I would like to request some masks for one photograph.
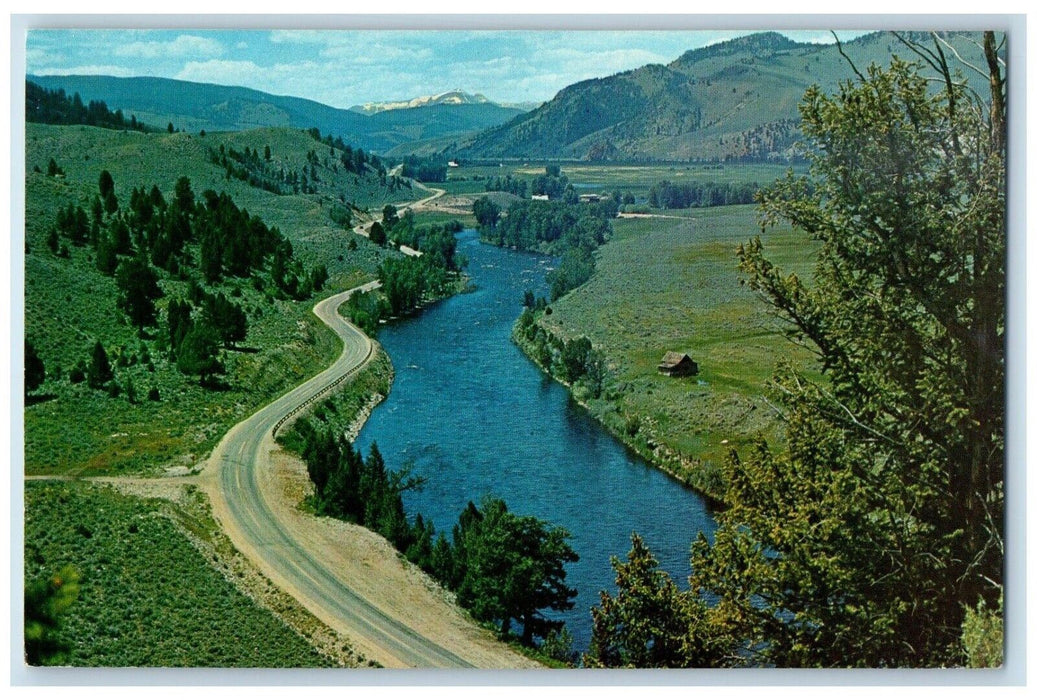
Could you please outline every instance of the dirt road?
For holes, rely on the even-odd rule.
[[[339,316],[336,310],[355,289],[322,300],[313,311],[343,339],[343,353],[328,369],[264,407],[230,430],[213,452],[198,482],[209,493],[214,515],[234,544],[266,575],[329,626],[346,635],[365,656],[389,667],[464,667],[505,668],[528,667],[536,665],[495,640],[491,634],[472,623],[437,585],[414,567],[404,562],[385,540],[361,528],[303,513],[296,507],[305,482],[305,467],[274,443],[275,429],[290,415],[338,381],[355,373],[370,359],[375,349],[372,340]],[[377,282],[356,289],[372,289]]]

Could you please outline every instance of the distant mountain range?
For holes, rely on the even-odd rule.
[[[192,131],[233,131],[264,127],[318,128],[322,134],[341,136],[346,142],[372,152],[385,153],[404,143],[448,137],[462,137],[509,120],[522,113],[521,109],[497,105],[488,101],[430,103],[407,109],[388,109],[368,114],[333,107],[303,98],[273,95],[252,89],[150,77],[119,78],[108,76],[30,76],[26,78],[48,89],[64,89],[67,94],[79,93],[83,101],[102,100],[113,110],[120,109],[129,117],[132,113],[140,121],[162,127],[171,122],[177,128]]]
[[[744,158],[755,160],[784,160],[800,137],[798,107],[807,88],[814,83],[829,92],[854,75],[849,59],[862,71],[870,64],[888,65],[894,54],[909,60],[917,57],[891,32],[876,32],[843,44],[844,58],[836,44],[801,44],[775,32],[763,32],[689,51],[667,65],[653,64],[607,77],[582,81],[564,88],[551,100],[531,110],[491,103],[485,96],[457,90],[400,102],[369,103],[346,110],[295,97],[269,95],[255,90],[156,78],[119,78],[100,76],[28,76],[44,87],[79,93],[83,101],[100,100],[144,122],[162,126],[170,122],[183,130],[239,130],[264,126],[313,127],[367,150],[382,154],[439,154],[454,158],[582,159],[591,161]],[[983,64],[976,34],[951,33],[943,35],[967,62]],[[911,36],[931,44],[928,33]]]
[[[747,36],[689,51],[667,65],[653,64],[604,78],[583,81],[564,88],[549,102],[504,124],[444,147],[447,154],[464,158],[565,158],[597,160],[720,158],[735,157],[782,160],[800,136],[798,107],[807,88],[814,83],[829,91],[854,75],[853,68],[836,45],[801,44],[773,31]],[[909,60],[917,58],[894,34],[880,31],[843,44],[844,52],[862,72],[870,64],[888,65],[893,54]],[[967,61],[983,64],[980,50],[961,34],[945,35]],[[931,35],[913,35],[931,45]]]
[[[405,101],[371,102],[350,107],[351,111],[369,115],[389,110],[409,109],[435,105],[466,105],[489,104],[501,107],[528,111],[539,106],[539,102],[509,103],[493,102],[484,95],[468,93],[459,88],[434,95],[422,96]]]

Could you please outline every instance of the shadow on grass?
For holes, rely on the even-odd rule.
[[[226,351],[233,352],[237,352],[249,354],[255,354],[261,352],[260,348],[245,346],[229,346],[224,348]]]
[[[46,394],[32,395],[25,396],[25,406],[27,407],[53,400],[58,398],[57,394],[51,393],[44,393]]]

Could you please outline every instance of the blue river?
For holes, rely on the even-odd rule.
[[[410,318],[384,326],[378,336],[397,372],[389,398],[376,408],[355,442],[365,454],[375,441],[392,470],[411,463],[417,474],[428,478],[423,490],[404,494],[408,516],[420,513],[448,535],[464,506],[489,494],[503,498],[512,512],[533,515],[567,529],[580,560],[568,566],[567,583],[579,591],[573,610],[550,615],[564,620],[579,651],[586,651],[591,635],[591,607],[598,604],[600,590],[615,591],[611,556],[626,557],[632,531],[640,534],[664,568],[683,589],[687,587],[690,545],[700,531],[711,536],[716,524],[702,497],[651,467],[605,431],[584,409],[571,400],[565,388],[545,376],[510,340],[511,327],[521,311],[524,289],[547,295],[545,276],[552,263],[551,258],[481,244],[473,230],[458,235],[458,252],[470,260],[467,269],[476,290],[447,299]]]

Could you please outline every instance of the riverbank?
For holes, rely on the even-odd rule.
[[[652,465],[716,500],[723,497],[723,466],[732,451],[748,451],[759,437],[774,445],[784,440],[784,426],[767,397],[767,385],[779,361],[789,361],[809,374],[818,371],[808,349],[790,342],[768,305],[739,280],[737,248],[759,229],[751,205],[696,209],[694,219],[631,218],[613,220],[614,236],[595,252],[596,268],[588,281],[550,304],[551,312],[539,315],[535,326],[560,343],[584,337],[605,360],[609,376],[600,398],[583,394],[578,386],[574,396],[602,426]],[[761,239],[784,273],[810,280],[815,244],[780,227],[766,230]],[[687,353],[698,365],[699,373],[690,377],[667,377],[656,369],[665,352]],[[543,369],[545,364],[528,345],[522,351]]]
[[[722,506],[723,486],[722,478],[717,469],[698,460],[681,454],[660,442],[650,420],[637,415],[625,415],[614,401],[615,395],[607,390],[599,398],[592,398],[585,388],[562,378],[554,365],[545,362],[541,347],[522,333],[520,322],[516,322],[512,332],[512,340],[530,361],[554,381],[565,387],[572,399],[592,416],[607,432],[653,467],[663,472],[684,485],[694,489],[707,498],[712,507]]]
[[[351,589],[416,632],[479,667],[492,668],[530,668],[561,665],[536,650],[516,644],[510,638],[500,643],[496,633],[472,618],[471,614],[456,602],[456,595],[412,563],[384,536],[366,527],[334,518],[315,515],[314,488],[307,463],[300,457],[306,446],[303,434],[319,433],[341,435],[352,443],[371,413],[390,393],[395,371],[387,353],[376,343],[372,358],[353,379],[299,412],[277,437],[282,449],[271,454],[275,470],[266,492],[276,495],[281,522],[297,521],[296,532],[306,532],[308,540],[318,536],[323,543],[322,550],[339,562],[335,565]],[[396,665],[381,654],[370,638],[360,638],[355,644],[361,652],[390,666]],[[305,430],[294,430],[293,426],[303,418],[308,424]],[[407,465],[391,464],[387,467],[396,470]],[[431,303],[411,312],[417,315]]]
[[[331,367],[235,426],[220,444],[196,482],[209,493],[214,516],[233,542],[265,575],[338,633],[344,634],[359,654],[385,667],[452,667],[521,668],[535,665],[500,644],[490,632],[478,626],[417,568],[407,564],[383,537],[332,518],[317,517],[298,506],[304,501],[310,481],[306,464],[273,441],[272,428],[286,415],[298,415],[295,408],[308,405],[307,412],[330,410],[325,400],[310,402],[314,396],[339,395],[341,389],[356,403],[356,410],[336,411],[352,421],[371,401],[364,382],[372,380],[374,388],[387,387],[387,378],[377,368],[388,368],[388,359],[380,360],[376,345],[336,313],[348,291],[321,301],[313,310],[343,341],[343,352]],[[353,376],[354,382],[337,382],[341,376]],[[374,379],[363,370],[375,366]],[[339,389],[325,394],[327,386]]]

